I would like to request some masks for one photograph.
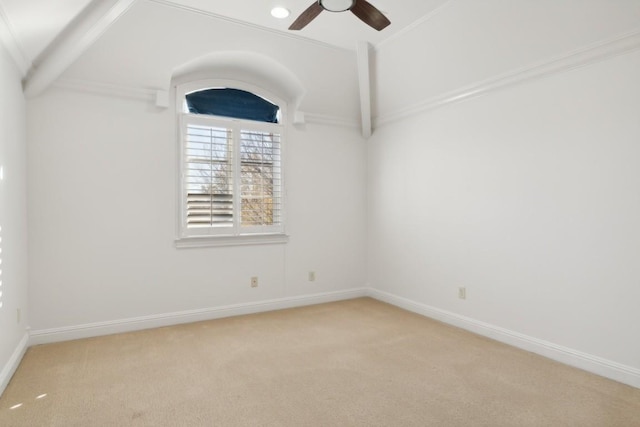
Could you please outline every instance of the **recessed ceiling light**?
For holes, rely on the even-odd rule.
[[[289,10],[283,7],[276,7],[271,10],[271,15],[276,18],[281,19],[287,18],[290,14]]]

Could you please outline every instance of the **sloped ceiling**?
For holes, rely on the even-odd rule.
[[[53,40],[92,0],[0,0],[0,6],[4,11],[14,36],[24,55],[32,62],[38,57]]]
[[[292,33],[303,37],[351,50],[355,50],[357,41],[363,40],[375,45],[399,32],[422,17],[433,12],[447,2],[447,0],[369,0],[391,20],[392,25],[380,32],[372,29],[360,21],[352,13],[334,13],[324,12],[301,31]],[[285,31],[298,15],[311,5],[314,0],[236,0],[232,1],[222,0],[155,0],[164,3],[171,3],[222,16],[276,30]],[[270,16],[270,9],[276,5],[282,5],[291,11],[291,15],[287,18],[282,20],[275,19]]]
[[[37,95],[80,57],[88,47],[108,32],[108,28],[126,13],[132,6],[141,4],[172,7],[176,12],[185,12],[206,17],[212,20],[232,22],[271,32],[279,32],[293,38],[317,42],[326,45],[355,51],[357,42],[364,41],[375,44],[387,39],[400,32],[421,18],[432,13],[449,0],[405,0],[401,2],[386,0],[370,0],[373,4],[385,13],[392,21],[392,25],[381,32],[373,30],[350,13],[334,13],[324,12],[302,31],[292,32],[287,29],[300,13],[310,6],[312,0],[74,0],[0,0],[0,29],[6,28],[12,46],[10,50],[26,77],[25,88],[27,95]],[[292,12],[287,19],[278,20],[269,14],[273,6],[283,6]],[[151,23],[141,21],[142,25]]]
[[[393,25],[381,32],[373,30],[349,13],[324,13],[302,31],[293,34],[306,38],[348,49],[355,50],[357,41],[365,40],[375,44],[392,36],[417,20],[442,6],[447,0],[371,0],[373,4],[385,13],[391,20]],[[0,8],[3,9],[16,40],[26,57],[33,62],[42,54],[45,49],[92,1],[88,0],[0,0]],[[172,5],[197,13],[244,22],[278,31],[288,32],[288,27],[314,0],[136,0]],[[291,15],[285,19],[275,19],[269,13],[275,5],[285,7],[291,11]],[[95,4],[105,0],[93,0]]]
[[[379,61],[382,57],[387,68],[378,69],[378,83],[383,82],[385,87],[376,87],[386,105],[386,93],[413,95],[421,92],[415,90],[415,83],[424,82],[424,95],[430,97],[509,71],[534,64],[628,32],[640,32],[640,0],[369,0],[390,18],[393,24],[382,32],[376,32],[349,13],[323,13],[300,33],[286,30],[296,17],[311,4],[310,0],[0,0],[0,35],[7,45],[7,38],[13,44],[9,51],[15,56],[21,56],[29,95],[29,84],[36,80],[34,95],[44,88],[73,65],[72,75],[77,78],[81,73],[98,73],[84,79],[102,81],[108,75],[98,68],[113,63],[153,67],[127,49],[130,43],[145,51],[142,41],[155,50],[144,31],[156,33],[159,42],[171,44],[174,34],[190,32],[184,18],[190,16],[202,26],[220,27],[249,28],[254,35],[261,32],[270,40],[289,40],[297,43],[302,51],[313,45],[354,54],[357,41],[367,41],[376,48]],[[153,22],[153,16],[132,12],[141,10],[179,15],[180,28],[171,26],[173,21]],[[291,10],[291,16],[283,20],[272,18],[269,12],[276,4]],[[410,74],[411,86],[394,76],[400,67]],[[141,84],[133,81],[117,81],[118,72],[107,66],[113,73],[108,76],[112,84]],[[107,53],[113,56],[92,66],[86,58],[94,59]],[[114,25],[126,15],[127,26]],[[405,96],[396,96],[392,102],[406,102]],[[96,48],[92,47],[104,39],[109,40]],[[188,41],[189,37],[182,34],[177,39]],[[85,55],[86,50],[92,50],[94,55]],[[132,15],[140,24],[131,23]],[[158,30],[157,25],[170,25]]]

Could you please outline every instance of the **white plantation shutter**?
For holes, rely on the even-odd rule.
[[[1,247],[2,240],[2,236],[1,231],[2,233],[2,228],[0,225],[0,308],[4,307],[3,306],[3,302],[2,297],[3,293],[2,282],[2,245]]]
[[[234,226],[233,173],[233,135],[232,130],[221,127],[217,127],[200,124],[186,124],[186,133],[184,179],[184,188],[186,212],[186,228],[230,227]]]
[[[241,223],[243,227],[258,226],[276,226],[281,224],[281,207],[282,203],[281,182],[281,137],[279,133],[243,130],[240,134],[241,180]]]
[[[283,232],[282,144],[280,126],[266,123],[256,123],[238,120],[225,120],[212,117],[184,114],[182,118],[182,162],[183,235],[230,235],[276,233]]]

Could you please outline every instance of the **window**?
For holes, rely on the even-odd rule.
[[[283,146],[283,133],[280,107],[250,92],[233,88],[207,88],[191,91],[186,88],[178,88],[181,169],[180,184],[180,235],[177,242],[178,246],[194,246],[224,244],[280,243],[284,241],[284,201],[282,156]]]
[[[2,240],[2,236],[1,231],[2,233],[2,228],[0,225],[0,308],[4,307],[3,306],[3,302],[2,295],[3,297],[2,278],[2,244],[1,246]]]
[[[2,273],[2,227],[0,224],[0,308],[2,308],[4,303],[3,302],[3,289],[2,284],[3,286]],[[4,179],[4,167],[0,165],[0,185]]]

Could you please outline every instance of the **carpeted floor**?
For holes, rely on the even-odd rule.
[[[617,383],[428,319],[368,298],[41,346],[30,348],[0,401],[0,426],[360,426],[640,426],[640,390]]]

